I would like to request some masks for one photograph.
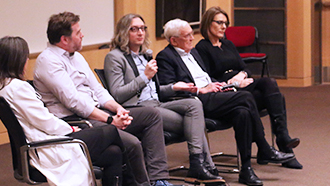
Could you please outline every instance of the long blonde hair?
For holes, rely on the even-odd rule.
[[[124,16],[118,21],[113,39],[111,41],[110,46],[110,50],[112,50],[116,48],[118,48],[128,54],[130,53],[129,42],[129,34],[131,23],[134,18],[139,18],[145,23],[144,19],[138,14],[128,14]],[[145,37],[144,42],[141,47],[140,50],[141,53],[145,53],[149,47],[150,43],[148,31],[147,29],[145,32]]]

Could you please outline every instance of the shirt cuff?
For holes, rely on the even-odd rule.
[[[141,74],[140,75],[140,76],[142,79],[146,84],[149,83],[150,80],[148,79],[144,73],[143,73]]]

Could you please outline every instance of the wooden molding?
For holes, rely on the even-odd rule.
[[[95,44],[83,46],[82,50],[78,52],[90,51],[91,50],[96,50],[100,48],[102,46],[110,44],[109,42],[107,42],[103,43]],[[29,56],[30,59],[34,59],[38,57],[38,55],[42,52],[39,52],[35,53],[31,53]]]

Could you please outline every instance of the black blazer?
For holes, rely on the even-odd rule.
[[[172,45],[168,45],[165,49],[158,53],[156,57],[158,68],[158,75],[159,81],[161,85],[164,85],[172,83],[173,84],[177,82],[182,81],[187,83],[191,83],[191,82],[195,84],[193,77],[181,58],[181,57]],[[206,72],[206,69],[201,57],[200,56],[195,48],[194,47],[191,51],[192,56],[193,56],[202,69]],[[175,96],[182,97],[194,96],[195,95],[189,92],[178,91]]]
[[[158,66],[158,75],[160,84],[164,84],[175,83],[181,81],[188,83],[195,83],[192,76],[190,72],[177,52],[170,44],[165,49],[158,53],[156,58]],[[231,104],[231,100],[235,99],[234,98],[238,92],[229,91],[227,92],[212,92],[204,94],[197,95],[203,104],[204,113],[206,114],[206,117],[214,117],[219,118],[219,115],[225,114],[224,110],[220,109],[222,106]],[[194,47],[191,51],[192,55],[203,70],[207,72],[204,64],[201,57],[197,51]],[[193,94],[187,92],[177,92],[177,96],[188,96]],[[214,82],[217,80],[213,79],[211,80]]]

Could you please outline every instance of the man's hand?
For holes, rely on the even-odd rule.
[[[211,83],[210,83],[205,87],[199,89],[199,93],[202,94],[204,94],[212,92],[222,92],[221,87],[227,84],[225,82],[219,83],[221,82],[213,82]]]
[[[122,107],[118,107],[117,110],[117,116],[123,116],[127,117],[130,111],[125,109]]]
[[[187,91],[192,93],[196,93],[198,89],[194,84],[195,83],[193,83],[178,82],[173,85],[173,90],[176,91]]]
[[[122,116],[115,115],[111,117],[113,117],[113,120],[111,124],[112,124],[118,128],[118,129],[122,129],[122,130],[126,129],[129,124],[130,126],[132,119],[133,121],[133,117],[129,116],[126,117]]]
[[[146,76],[149,80],[154,77],[155,73],[156,74],[158,70],[158,68],[156,60],[153,59],[149,61],[145,67],[145,71],[144,72]]]
[[[113,122],[111,124],[115,125],[118,129],[122,129],[122,130],[126,129],[129,124],[130,126],[132,119],[133,121],[133,117],[131,116],[129,116],[129,111],[121,107],[120,106],[117,110],[117,114],[115,116],[111,116],[113,117]]]

